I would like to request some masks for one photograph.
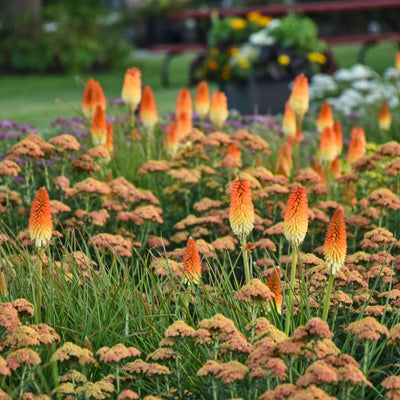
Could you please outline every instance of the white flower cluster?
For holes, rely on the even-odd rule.
[[[365,66],[357,64],[348,69],[340,69],[333,74],[333,76],[325,74],[317,74],[313,76],[310,86],[310,98],[312,103],[319,103],[323,100],[327,100],[335,110],[347,115],[355,114],[359,115],[368,113],[372,106],[374,108],[380,107],[383,101],[386,100],[390,108],[394,108],[399,104],[400,88],[400,71],[395,68],[390,68],[384,73],[383,77],[371,69]]]
[[[249,36],[249,41],[252,45],[257,46],[264,46],[273,44],[277,41],[276,40],[271,34],[272,30],[276,28],[276,27],[280,25],[280,20],[278,19],[273,19],[266,27],[255,33],[254,33]]]

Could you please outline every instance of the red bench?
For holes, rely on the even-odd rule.
[[[291,12],[301,13],[306,15],[321,14],[326,14],[343,12],[375,10],[393,8],[399,8],[397,16],[396,27],[392,32],[371,32],[352,34],[323,35],[320,37],[330,44],[364,43],[358,55],[358,62],[363,62],[367,51],[371,46],[381,41],[390,41],[400,43],[400,0],[345,0],[343,1],[326,1],[288,5],[265,5],[254,7],[244,7],[228,9],[189,10],[184,10],[177,12],[171,12],[166,15],[167,20],[173,22],[179,20],[193,19],[198,20],[211,20],[213,15],[217,15],[221,18],[231,16],[245,17],[251,12],[257,11],[265,15],[276,16],[281,16]],[[162,65],[161,77],[163,86],[168,86],[169,82],[168,77],[168,69],[171,58],[176,55],[188,52],[198,52],[206,50],[206,44],[202,43],[185,43],[181,44],[163,44],[150,47],[149,51],[161,51],[167,53]]]

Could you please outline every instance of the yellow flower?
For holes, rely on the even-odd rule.
[[[262,27],[266,27],[272,20],[272,17],[266,16],[262,16],[255,21],[254,22],[258,25]]]
[[[283,65],[284,66],[288,65],[290,62],[291,61],[289,56],[285,54],[283,54],[279,56],[277,60],[279,64]]]
[[[320,64],[323,65],[327,62],[327,60],[326,56],[320,53],[319,53],[312,52],[308,54],[308,60],[311,62],[315,62]]]
[[[246,69],[250,67],[249,59],[248,61],[244,56],[240,55],[236,56],[238,64],[241,69]]]
[[[230,54],[233,56],[237,55],[239,52],[239,48],[237,47],[232,47],[230,51]]]
[[[255,11],[252,12],[251,12],[247,15],[247,19],[252,22],[258,21],[257,20],[261,17],[263,16],[259,13],[260,12]]]
[[[246,20],[245,20],[241,18],[234,18],[236,19],[231,20],[229,24],[232,29],[236,30],[240,30],[245,28],[246,26]]]

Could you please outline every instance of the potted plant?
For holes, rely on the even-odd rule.
[[[250,113],[283,112],[284,104],[289,95],[289,84],[297,74],[304,73],[309,76],[316,72],[324,70],[328,63],[325,43],[318,38],[318,30],[316,24],[308,18],[294,14],[290,14],[280,19],[262,15],[257,12],[252,12],[245,18],[230,17],[216,20],[211,28],[208,39],[208,48],[201,64],[196,72],[199,78],[218,82],[223,90],[227,92],[230,107],[236,108],[243,113]]]

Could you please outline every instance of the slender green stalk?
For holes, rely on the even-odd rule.
[[[296,273],[297,257],[297,248],[292,248],[292,257],[291,274],[289,292],[288,294],[287,313],[286,325],[285,332],[287,336],[289,333],[291,323],[292,324],[294,316],[293,309],[293,299],[295,284]]]
[[[369,357],[369,348],[370,342],[368,339],[365,344],[364,353],[364,357],[363,361],[362,370],[363,373],[366,377]],[[361,398],[365,398],[365,383],[363,383],[362,386],[362,393]]]
[[[248,252],[246,244],[246,238],[242,237],[240,241],[241,243],[243,259],[244,266],[245,282],[247,284],[249,283],[251,278],[250,271],[248,255]]]
[[[327,290],[324,302],[324,307],[323,311],[322,320],[326,322],[329,310],[330,299],[333,285],[334,278],[334,274],[330,274],[328,284]]]
[[[43,257],[43,249],[41,246],[38,253],[38,272],[37,293],[37,308],[36,315],[39,322],[40,320],[41,307],[42,297],[42,281],[43,265],[42,261]]]

